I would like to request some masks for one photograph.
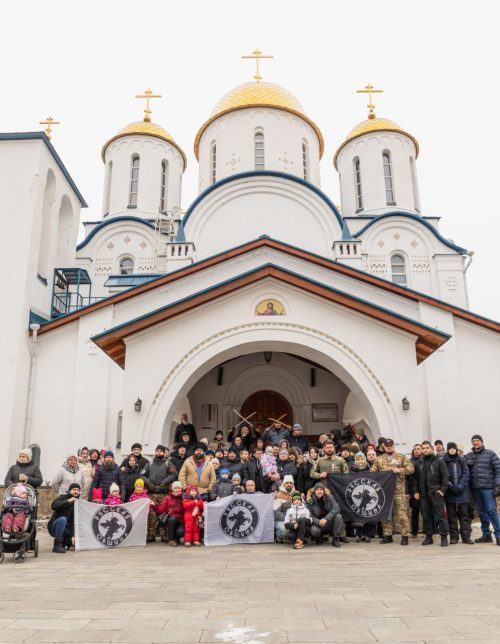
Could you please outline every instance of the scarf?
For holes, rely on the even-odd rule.
[[[70,473],[74,474],[78,472],[79,471],[79,467],[78,464],[74,467],[69,466],[67,462],[66,461],[63,465],[63,468]]]

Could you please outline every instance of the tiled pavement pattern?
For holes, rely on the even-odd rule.
[[[214,642],[231,644],[352,642],[458,643],[500,642],[500,548],[495,545],[421,547],[420,540],[410,542],[410,546],[351,543],[338,550],[326,545],[295,551],[286,545],[237,546],[217,548],[171,548],[159,543],[145,547],[52,555],[48,536],[42,535],[40,557],[15,565],[10,554],[0,568],[0,642]]]

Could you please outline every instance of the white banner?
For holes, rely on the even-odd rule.
[[[114,547],[141,546],[146,544],[147,521],[150,504],[149,499],[140,499],[133,502],[111,506],[78,500],[75,504],[75,550],[87,550]]]
[[[273,494],[243,494],[224,498],[205,505],[205,522],[204,542],[206,546],[217,546],[241,543],[265,543],[274,541],[274,527]]]

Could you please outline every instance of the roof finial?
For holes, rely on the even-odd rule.
[[[146,122],[151,122],[151,118],[150,116],[151,112],[150,107],[150,99],[155,98],[161,98],[161,95],[154,94],[151,89],[147,89],[143,94],[139,95],[135,95],[136,98],[146,99],[146,107],[144,110],[145,115],[143,120]]]
[[[363,89],[356,90],[357,93],[367,93],[369,96],[369,102],[367,106],[369,108],[368,119],[374,119],[376,116],[373,109],[375,107],[372,101],[372,93],[383,93],[383,90],[374,89],[374,87],[370,83]]]
[[[39,121],[39,124],[47,125],[47,130],[46,128],[45,133],[48,139],[51,140],[52,134],[52,125],[59,124],[61,122],[54,120],[52,116],[48,116],[45,120]]]
[[[263,79],[262,78],[259,73],[259,61],[262,59],[271,59],[275,57],[272,55],[263,55],[261,50],[257,48],[252,52],[252,55],[242,55],[241,58],[244,59],[255,59],[256,63],[256,74],[253,78],[258,82]]]

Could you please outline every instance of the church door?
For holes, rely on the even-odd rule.
[[[293,418],[291,405],[283,396],[273,391],[266,390],[256,392],[247,399],[242,406],[241,411],[242,416],[246,417],[255,412],[257,413],[249,420],[255,425],[265,428],[272,424],[271,418],[279,418],[283,415],[283,422],[289,425],[293,425]]]

